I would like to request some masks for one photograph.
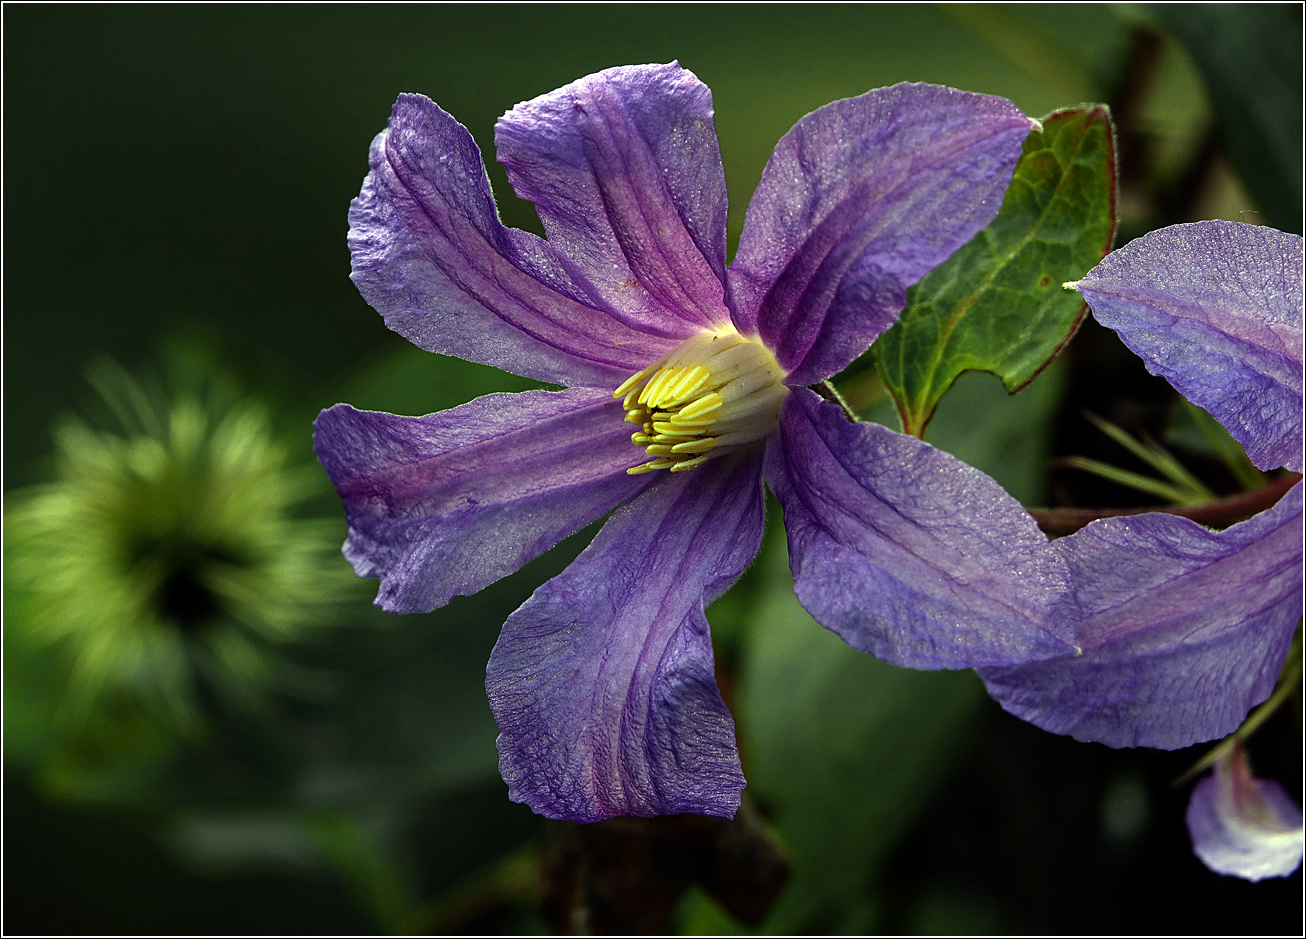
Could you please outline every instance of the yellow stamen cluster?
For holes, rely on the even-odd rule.
[[[667,356],[628,378],[613,394],[623,400],[627,421],[640,427],[630,439],[653,459],[626,471],[632,475],[663,469],[677,472],[690,469],[710,459],[767,436],[776,425],[787,390],[782,381],[784,374],[771,353],[759,342],[742,337],[732,329],[725,332],[706,331],[684,342]]]

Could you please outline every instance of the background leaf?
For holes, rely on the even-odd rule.
[[[874,931],[878,912],[873,887],[879,864],[913,822],[951,766],[965,756],[964,735],[985,695],[971,672],[924,672],[896,668],[856,651],[816,623],[799,604],[790,586],[782,537],[771,538],[764,553],[767,589],[758,602],[741,680],[741,724],[750,795],[774,813],[774,826],[791,854],[792,878],[762,930],[769,935],[811,931],[841,933]]]
[[[1115,151],[1107,108],[1098,106],[1056,111],[1043,120],[1043,131],[1030,134],[999,214],[991,224],[909,292],[907,306],[898,322],[874,346],[884,378],[896,402],[905,431],[921,437],[941,397],[964,370],[983,370],[998,374],[1011,393],[1026,385],[1067,342],[1078,326],[1085,308],[1077,294],[1063,290],[1062,283],[1081,277],[1109,251],[1115,227]]]
[[[1148,8],[1188,50],[1205,80],[1228,150],[1269,225],[1294,233],[1302,232],[1302,57],[1301,52],[1302,10],[1299,4],[1254,4],[1250,5],[1202,4],[1150,4]]]

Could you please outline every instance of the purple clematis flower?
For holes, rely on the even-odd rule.
[[[1083,652],[1017,666],[980,669],[990,692],[1008,711],[1047,730],[1117,747],[1144,746],[1173,749],[1230,734],[1273,689],[1302,613],[1302,487],[1299,481],[1271,509],[1219,532],[1161,512],[1099,520],[1053,545],[1068,561],[1083,614],[1073,637]],[[1190,400],[1208,410],[1244,446],[1256,467],[1301,471],[1303,459],[1303,242],[1300,237],[1242,223],[1208,221],[1156,230],[1112,253],[1076,285],[1100,322],[1117,331],[1127,345]]]
[[[806,387],[841,370],[898,317],[907,289],[993,219],[1032,122],[1006,100],[921,84],[902,84],[829,105],[805,117],[780,141],[751,202],[734,262],[726,265],[726,190],[708,88],[675,63],[610,69],[513,108],[495,126],[498,155],[517,194],[534,201],[548,240],[500,224],[478,150],[466,129],[424,96],[402,95],[371,151],[371,171],[350,213],[354,281],[389,326],[421,347],[567,386],[565,391],[490,395],[445,412],[414,419],[333,406],[318,418],[315,449],[343,499],[351,531],[343,552],[361,576],[380,577],[378,605],[395,612],[430,610],[490,584],[615,507],[591,546],[508,618],[489,662],[486,688],[499,729],[500,769],[513,798],[548,816],[582,821],[686,812],[733,816],[744,785],[730,717],[716,686],[705,607],[735,580],[761,547],[764,474],[784,508],[798,595],[817,619],[856,646],[896,663],[926,668],[1009,664],[1070,649],[1050,628],[1068,585],[1063,565],[1026,514],[988,477],[918,440],[845,418],[840,408]]]
[[[1301,866],[1303,855],[1303,814],[1277,783],[1253,778],[1244,747],[1236,744],[1231,751],[1217,760],[1212,774],[1197,783],[1190,799],[1186,819],[1194,852],[1207,867],[1218,873],[1254,881],[1270,877],[1288,876]]]

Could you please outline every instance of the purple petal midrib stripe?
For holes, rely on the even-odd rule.
[[[591,314],[608,315],[604,311],[582,305],[542,283],[507,257],[486,239],[474,223],[432,190],[446,210],[451,225],[442,225],[424,201],[393,167],[402,164],[414,177],[421,178],[421,174],[397,153],[386,138],[386,155],[391,164],[388,174],[444,240],[447,249],[457,254],[463,265],[451,264],[442,253],[433,251],[428,239],[419,239],[424,255],[454,284],[501,321],[535,340],[579,359],[619,370],[630,369],[630,361],[611,357],[611,347],[601,350],[591,346],[586,349],[577,348],[576,340],[584,338],[598,345],[598,337],[590,333],[577,334],[561,324],[565,321],[524,299],[530,293],[520,291],[521,280],[549,290],[561,305],[582,309]],[[509,286],[499,270],[485,269],[481,262],[453,246],[463,242],[453,230],[458,224],[459,219],[468,239],[475,240],[506,262],[518,283]],[[543,322],[558,328],[559,334],[551,337],[506,315],[500,305],[485,301],[493,295],[491,285],[514,303],[535,311]],[[471,269],[481,276],[480,284],[471,284],[462,274]]]
[[[652,285],[641,275],[647,264],[644,258],[633,256],[620,225],[616,224],[618,216],[610,186],[603,184],[604,175],[587,152],[606,216],[630,269],[640,280],[641,285],[662,305],[680,313],[695,312],[701,326],[712,326],[714,321],[701,309],[690,288],[682,279],[683,270],[662,250],[663,241],[657,237],[647,193],[637,186],[628,187],[631,201],[638,211],[650,244],[657,246],[662,263],[659,277],[653,278]],[[603,134],[609,145],[606,150],[622,163],[623,179],[631,179],[630,163],[625,148],[617,145],[611,115],[622,110],[618,107],[607,109],[595,94],[588,100],[603,119],[591,122],[588,126]],[[696,240],[680,206],[673,199],[669,188],[661,175],[657,175],[664,205],[674,208],[681,227],[702,257],[703,250]],[[646,139],[640,133],[632,133],[626,141],[641,147],[646,162],[656,168],[657,162]],[[704,257],[703,269],[711,273],[711,268]],[[626,121],[631,127],[634,121]],[[599,147],[600,154],[606,148]],[[720,312],[726,312],[723,304]]]
[[[1294,359],[1284,337],[1271,327],[1268,332],[1284,347],[1273,349],[1237,334],[1211,321],[1205,309],[1191,301],[1157,289],[1123,285],[1114,291],[1083,283],[1082,290],[1104,298],[1124,301],[1142,306],[1168,321],[1170,326],[1181,322],[1194,324],[1216,333],[1240,347],[1250,350],[1254,355],[1239,358],[1239,363],[1259,375],[1300,395],[1304,392],[1300,381],[1296,386],[1284,381],[1282,375],[1271,374],[1258,366],[1268,357],[1285,363],[1284,372],[1293,377],[1302,378],[1301,362]],[[1185,309],[1201,311],[1202,317],[1179,316],[1155,305],[1154,299],[1158,297],[1179,302]],[[1133,333],[1133,328],[1110,326],[1115,331]],[[1110,319],[1118,319],[1121,315],[1108,312],[1104,316]],[[1160,329],[1159,324],[1148,324],[1148,330]],[[1300,336],[1294,338],[1300,344]]]
[[[664,631],[661,642],[657,644],[657,663],[664,661],[675,632],[683,624],[682,619],[675,626]],[[637,675],[641,673],[648,659],[652,657],[652,646],[645,642],[638,652],[632,674]],[[689,553],[684,551],[676,565],[677,583],[682,582],[681,576],[686,570]],[[665,620],[667,606],[671,598],[665,593],[658,605],[658,622]],[[630,783],[635,775],[627,760],[622,760],[623,783]],[[659,524],[654,540],[660,539],[668,526],[671,513],[667,513]],[[650,743],[651,732],[647,715],[642,725],[643,744]],[[633,682],[626,695],[626,704],[630,705],[635,695],[636,686]],[[622,730],[625,737],[625,717],[626,709],[623,708]],[[695,537],[702,526],[702,520],[695,528]],[[657,671],[655,666],[652,674],[656,677]],[[681,499],[677,499],[675,504],[679,505]],[[651,780],[656,787],[656,780]],[[621,754],[627,751],[619,750]]]
[[[621,746],[621,741],[638,732],[639,720],[633,721],[636,727],[627,727],[627,713],[640,710],[639,692],[645,690],[644,686],[633,680],[627,691],[615,729],[607,742],[611,748],[610,752],[618,756],[623,786],[637,792],[638,774],[627,758],[628,749]],[[657,662],[664,661],[674,635],[684,624],[684,617],[679,617],[675,626],[665,630],[659,643],[642,643],[631,669],[632,678],[643,673],[648,659],[656,652]],[[690,552],[684,551],[676,563],[676,575],[672,583],[681,584],[692,583],[694,565],[690,563]],[[687,489],[663,516],[650,540],[655,542],[661,539],[668,530],[672,516],[687,494]],[[671,533],[691,546],[708,525],[710,512],[702,512],[691,534],[681,539],[684,530],[677,529]],[[667,606],[673,605],[671,594],[664,593],[658,605],[658,614],[652,622],[665,622]],[[650,743],[649,721],[644,719],[642,733],[644,744]],[[611,660],[612,642],[605,648],[604,664]],[[660,797],[664,796],[656,779],[649,779]],[[720,502],[722,493],[718,491],[713,500],[714,506]],[[692,603],[702,601],[701,594],[699,600],[691,600],[687,610],[692,611]],[[655,668],[650,674],[655,676],[660,673]],[[686,572],[690,572],[690,577],[681,577]],[[683,586],[676,595],[683,593]]]
[[[828,235],[828,245],[837,244],[866,214],[865,205],[868,195],[865,191],[873,181],[873,174],[862,177],[849,195],[832,206],[819,221],[810,227],[809,233],[791,256],[798,259],[809,256],[808,247],[818,235]],[[802,291],[794,305],[794,309],[806,309],[820,302],[812,294],[819,289],[828,292],[831,301],[847,270],[865,250],[867,244],[883,231],[883,224],[867,230],[860,245],[854,250],[843,253],[846,260],[842,265],[843,271],[832,283],[820,275],[827,265],[829,253],[818,245],[809,253],[821,259],[818,263],[806,265],[789,282],[803,284]],[[912,161],[903,178],[896,186],[875,200],[876,205],[889,204],[910,189],[921,174],[930,172],[986,145],[1009,130],[1006,126],[944,153],[937,154],[923,163]],[[784,281],[792,266],[788,265],[768,290],[758,309],[767,307],[776,287]],[[818,334],[796,359],[795,369],[810,356],[812,348],[819,339]],[[840,225],[841,219],[837,216],[846,216],[841,227],[831,233],[824,230]],[[808,276],[800,280],[803,272]]]
[[[475,465],[485,458],[476,455],[475,448],[484,445],[516,451],[512,474],[521,476],[521,467],[526,464],[538,464],[544,469],[558,462],[557,450],[552,441],[545,440],[540,430],[554,424],[566,427],[576,422],[579,415],[596,424],[610,417],[616,425],[620,413],[609,399],[579,402],[573,410],[550,415],[500,433],[490,434],[467,441],[465,446],[451,446],[434,454],[395,455],[386,468],[369,469],[337,479],[336,484],[342,496],[368,496],[379,490],[390,492],[429,491],[432,485],[428,476],[455,476],[461,471],[460,460]],[[611,440],[597,439],[591,442],[598,447],[619,449],[626,435],[614,431]],[[567,465],[584,466],[590,462],[591,456],[572,454],[571,448],[564,448]],[[645,455],[632,445],[629,462],[632,466],[643,460]],[[600,477],[590,476],[578,481],[575,485],[591,485]],[[422,467],[420,478],[412,479],[413,467]],[[557,472],[540,474],[540,479],[557,478]],[[379,485],[379,481],[397,480],[401,485]],[[535,489],[519,491],[542,492],[549,490],[542,485]],[[514,447],[514,440],[522,442],[522,447]],[[451,438],[460,436],[451,432]]]
[[[884,536],[877,524],[859,519],[859,523],[870,528],[886,542],[939,575],[941,579],[967,589],[973,589],[994,604],[1010,612],[1013,616],[1035,628],[1061,645],[1066,645],[1065,640],[1056,635],[1052,630],[1035,622],[1026,611],[1017,609],[1003,599],[981,589],[977,584],[960,581],[938,566],[895,540]],[[903,514],[899,509],[868,490],[858,481],[857,485],[874,498],[877,503],[889,509],[904,521],[936,544],[942,541],[928,529]],[[846,467],[822,432],[821,428],[804,414],[804,419],[813,426],[817,436],[827,451],[852,479],[858,479]],[[811,504],[800,493],[799,497],[810,515],[833,542],[847,548],[856,549],[835,536],[833,532],[819,520],[823,517],[812,510]],[[795,466],[789,456],[789,447],[785,446],[786,466],[792,477]]]
[[[1189,579],[1209,574],[1212,570],[1232,562],[1245,552],[1271,538],[1275,538],[1300,515],[1293,515],[1283,521],[1270,532],[1209,564],[1200,566],[1101,609],[1085,617],[1080,624],[1080,630],[1100,619],[1109,618],[1118,621],[1124,619],[1120,612],[1132,606],[1145,604],[1146,599],[1159,592],[1168,592],[1177,584]],[[1078,631],[1076,637],[1085,651],[1132,636],[1142,630],[1150,630],[1156,626],[1157,620],[1145,617],[1138,625],[1125,632],[1096,637],[1094,641],[1085,641],[1082,632]],[[1186,610],[1162,621],[1167,622],[1175,618],[1190,619],[1196,610],[1217,606],[1228,594],[1222,594],[1214,600],[1195,599]],[[1300,558],[1288,557],[1271,569],[1262,569],[1266,581],[1299,564]],[[1283,599],[1281,595],[1248,614],[1248,618],[1274,606]],[[1196,627],[1181,639],[1187,640],[1209,629],[1207,627]],[[1201,596],[1199,591],[1188,591],[1187,596]]]

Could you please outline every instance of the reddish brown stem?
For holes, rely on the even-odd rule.
[[[1291,473],[1274,480],[1264,487],[1250,492],[1240,493],[1212,502],[1194,506],[1171,506],[1109,509],[1101,508],[1072,508],[1030,509],[1031,513],[1043,531],[1053,538],[1071,534],[1093,521],[1101,518],[1136,515],[1148,512],[1159,512],[1185,517],[1208,527],[1223,528],[1252,516],[1272,506],[1296,483],[1302,479],[1301,474]]]

